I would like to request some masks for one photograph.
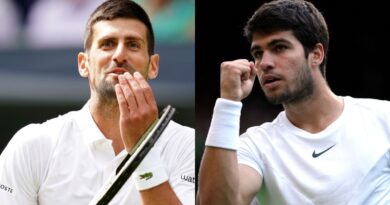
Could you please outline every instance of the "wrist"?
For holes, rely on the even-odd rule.
[[[232,94],[232,92],[225,92],[221,91],[221,94],[220,99],[223,99],[231,101],[240,102],[241,100],[241,98],[237,95]]]
[[[221,98],[218,98],[215,105],[212,119],[210,127],[206,141],[206,146],[210,146],[234,150],[238,150],[239,136],[239,128],[241,111],[242,107],[242,103],[234,101]]]
[[[144,190],[152,188],[161,184],[167,181],[168,181],[168,176],[167,174],[161,158],[159,154],[155,148],[152,148],[137,168],[134,172],[134,179],[137,190],[141,191]]]

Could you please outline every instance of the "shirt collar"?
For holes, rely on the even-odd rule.
[[[112,141],[108,139],[107,139],[100,130],[93,119],[89,108],[89,100],[78,113],[78,115],[76,118],[77,124],[78,124],[80,128],[85,142],[89,144],[101,141]]]
[[[95,122],[92,117],[89,107],[90,101],[88,101],[77,114],[76,121],[82,133],[82,136],[84,140],[88,145],[92,147],[101,145],[102,144],[112,144],[111,140],[106,138],[97,126]],[[126,150],[124,148],[118,155],[119,158],[123,158],[128,154]]]

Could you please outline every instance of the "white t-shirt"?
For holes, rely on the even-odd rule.
[[[357,99],[349,97],[344,97],[344,110],[340,117],[325,129],[318,133],[312,134],[296,127],[288,120],[284,111],[280,113],[274,121],[250,128],[240,138],[240,147],[238,151],[238,157],[239,163],[247,165],[256,170],[263,178],[263,201],[267,201],[267,204],[281,205],[286,204],[302,205],[311,204],[319,205],[362,204],[390,204],[390,102],[368,99]]]
[[[70,112],[41,124],[31,124],[17,132],[0,156],[0,205],[51,205],[88,204],[107,180],[112,176],[127,153],[125,150],[115,156],[110,140],[106,139],[97,127],[89,111],[88,103],[80,111]],[[153,149],[157,149],[161,156],[169,178],[169,182],[174,191],[183,204],[190,205],[195,204],[195,137],[194,129],[180,125],[171,121]],[[140,194],[136,189],[132,177],[123,186],[110,204],[141,204]]]

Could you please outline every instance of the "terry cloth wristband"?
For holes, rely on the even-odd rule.
[[[168,180],[168,176],[164,167],[162,163],[162,160],[159,154],[155,148],[152,148],[134,172],[134,179],[137,190],[141,191],[144,190],[149,189],[158,185],[159,185]]]
[[[221,98],[218,98],[215,105],[212,119],[208,134],[206,141],[206,146],[210,146],[234,150],[238,150],[239,138],[239,128],[242,103]]]

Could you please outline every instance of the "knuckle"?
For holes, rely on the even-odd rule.
[[[150,87],[146,87],[144,90],[144,93],[146,93],[151,97],[153,97],[153,91]]]
[[[155,105],[154,107],[153,105],[152,110],[153,115],[157,115],[158,113],[158,109]]]
[[[142,87],[139,89],[143,92],[148,92],[149,91],[148,87]]]
[[[235,61],[238,61],[236,62],[248,63],[250,62],[246,59],[239,59]]]
[[[232,61],[225,61],[221,63],[220,66],[221,69],[229,69],[230,68],[232,63],[230,62]]]
[[[139,87],[133,87],[133,92],[138,94],[142,92],[142,89]]]
[[[139,115],[145,117],[143,116],[147,116],[148,112],[147,114],[147,110],[143,109],[142,108],[139,112]]]
[[[129,115],[123,114],[122,113],[120,120],[121,123],[123,124],[123,123],[127,124],[131,119],[130,119]]]
[[[134,123],[135,121],[137,123],[138,122],[143,118],[139,115],[137,113],[136,115],[132,115],[129,119],[129,121]]]
[[[221,70],[222,72],[233,73],[240,73],[240,70],[242,70],[242,62],[240,65],[239,60],[234,60],[236,61],[226,61],[222,63],[221,64]]]

